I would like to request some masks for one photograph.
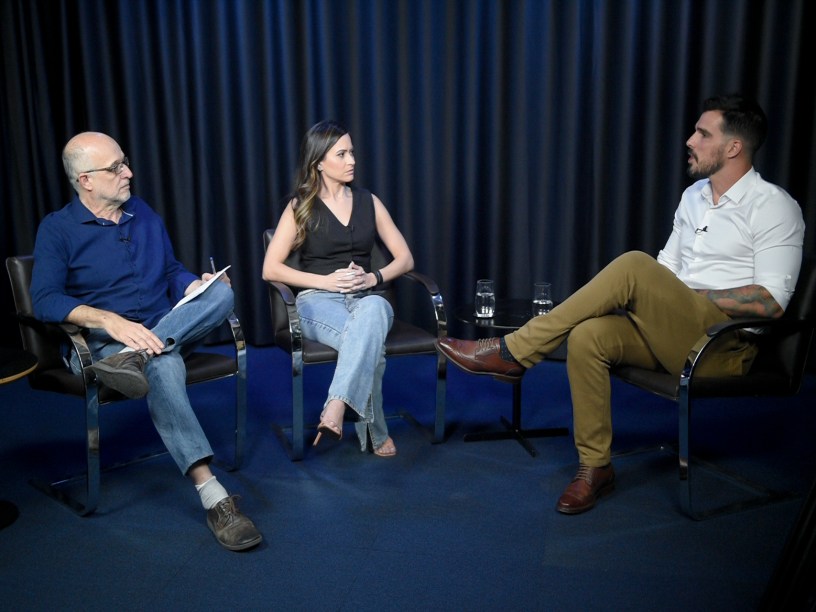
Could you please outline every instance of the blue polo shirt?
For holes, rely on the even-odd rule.
[[[62,322],[75,307],[83,305],[113,312],[151,328],[183,295],[185,289],[198,277],[187,270],[176,258],[165,227],[160,217],[140,198],[133,196],[122,207],[123,214],[118,224],[94,216],[75,196],[72,201],[61,209],[46,216],[39,225],[35,245],[31,292],[35,317],[46,322]]]

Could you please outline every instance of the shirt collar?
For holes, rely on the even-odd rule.
[[[713,195],[710,180],[707,181],[701,192],[701,195],[711,207],[718,208],[728,203],[739,204],[743,197],[753,185],[758,175],[752,166],[744,175],[721,196],[717,205],[713,205]]]
[[[104,219],[97,218],[79,199],[76,193],[69,204],[70,211],[76,222],[81,224],[92,223],[96,223],[100,225],[112,225],[113,223]],[[122,215],[118,224],[123,224],[128,222],[134,217],[132,199],[131,198],[121,206]]]

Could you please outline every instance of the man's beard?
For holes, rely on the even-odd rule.
[[[689,165],[687,168],[687,173],[690,178],[697,180],[707,178],[719,171],[724,166],[724,157],[722,151],[718,151],[718,154],[715,159],[707,163],[702,163],[695,158],[696,166]]]

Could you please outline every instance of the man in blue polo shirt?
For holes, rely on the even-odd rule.
[[[209,465],[213,452],[190,404],[186,387],[182,350],[197,343],[228,317],[233,308],[233,293],[227,276],[212,284],[200,295],[174,310],[173,305],[198,288],[213,275],[206,273],[199,277],[191,273],[177,260],[162,220],[142,199],[131,195],[130,184],[133,174],[119,144],[106,134],[88,132],[72,137],[63,150],[63,165],[76,194],[72,201],[60,210],[47,215],[40,224],[36,238],[31,292],[36,316],[45,322],[70,322],[88,329],[87,342],[96,363],[91,367],[100,382],[132,398],[146,397],[155,427],[178,466],[195,484],[207,513],[207,523],[220,543],[230,550],[244,550],[255,546],[263,539],[251,520],[239,511],[234,500],[212,474]],[[71,367],[78,372],[79,364],[73,355]]]

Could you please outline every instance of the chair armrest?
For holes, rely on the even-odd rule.
[[[447,335],[447,320],[444,305],[444,301],[435,280],[424,274],[416,271],[411,271],[402,276],[408,279],[423,286],[429,296],[436,323],[436,337],[441,338]]]
[[[76,354],[83,369],[91,365],[93,361],[91,354],[83,335],[83,328],[74,324],[66,323],[51,323],[42,321],[32,316],[18,313],[16,316],[21,326],[29,327],[36,335],[45,337],[43,341],[49,345],[49,353],[53,352],[53,356],[44,360],[42,354],[37,354],[40,360],[39,369],[56,367],[57,362],[64,368],[64,357],[56,347],[65,343],[69,344],[72,351]]]
[[[782,333],[797,331],[804,328],[808,323],[806,320],[793,319],[787,319],[783,317],[778,319],[764,318],[740,318],[716,324],[709,327],[706,333],[709,337],[714,338],[729,332],[747,329],[758,329],[778,331]]]
[[[73,324],[67,323],[62,323],[57,325],[64,333],[71,345],[73,352],[77,355],[81,369],[84,373],[85,369],[93,364],[93,359],[85,338],[82,334],[83,328]]]
[[[404,274],[405,277],[423,285],[428,293],[432,295],[440,293],[437,283],[430,277],[422,273],[413,271]]]
[[[283,301],[287,306],[295,304],[295,298],[294,294],[290,288],[285,284],[281,282],[277,281],[268,281],[268,284],[277,291]]]
[[[295,296],[290,287],[280,281],[268,281],[271,306],[274,319],[273,323],[276,343],[283,348],[292,352],[302,352],[303,340],[299,317],[296,307]],[[282,346],[280,336],[284,336],[284,326],[277,319],[281,314],[280,309],[276,307],[275,301],[280,299],[287,316],[288,338],[284,337],[283,341],[288,341],[289,346]]]
[[[243,331],[239,320],[233,311],[226,320],[228,324],[233,337],[236,353],[240,353],[246,350],[246,343]]]
[[[754,317],[750,318],[739,318],[726,321],[710,326],[706,331],[706,335],[701,337],[697,344],[702,346],[698,351],[692,350],[687,357],[683,373],[681,378],[690,378],[701,359],[715,344],[716,340],[728,334],[746,330],[761,330],[766,333],[771,331],[785,335],[795,333],[814,325],[813,321],[781,317],[776,319],[768,318]]]

